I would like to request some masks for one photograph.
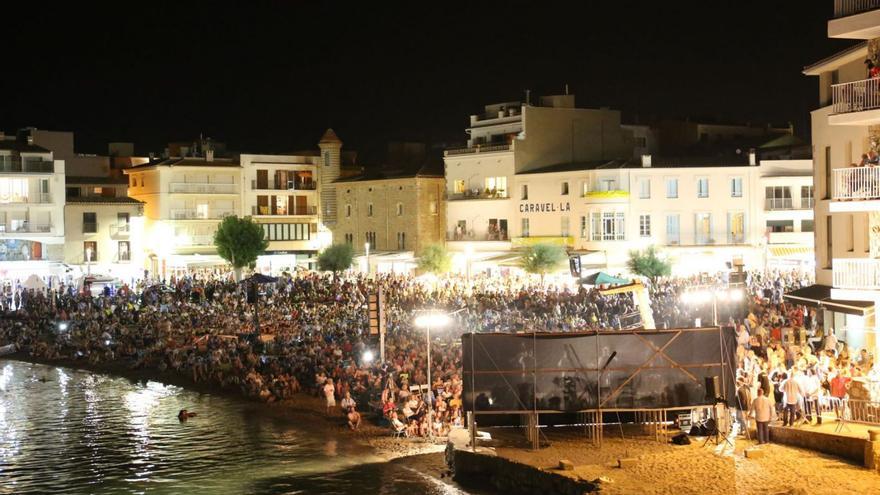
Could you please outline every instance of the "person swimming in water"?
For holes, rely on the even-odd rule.
[[[194,412],[189,412],[185,409],[181,409],[183,410],[180,410],[178,415],[178,419],[182,422],[186,421],[189,418],[194,417],[198,414]]]

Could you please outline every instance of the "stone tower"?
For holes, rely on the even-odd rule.
[[[333,130],[328,128],[321,138],[318,144],[321,152],[320,168],[320,197],[322,222],[327,226],[336,224],[337,205],[335,188],[333,184],[340,176],[342,142]]]

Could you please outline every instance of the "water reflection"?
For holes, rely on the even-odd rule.
[[[289,420],[266,414],[261,405],[209,394],[201,394],[151,381],[140,383],[81,371],[0,360],[0,494],[54,493],[146,493],[165,494],[196,493],[351,493],[424,494],[459,493],[455,488],[416,469],[421,462],[425,470],[438,473],[444,468],[438,459],[416,461],[364,464],[377,461],[371,451],[353,443],[347,436],[338,436],[319,428],[302,429],[309,419]],[[198,416],[182,424],[176,417],[180,408],[197,412]]]

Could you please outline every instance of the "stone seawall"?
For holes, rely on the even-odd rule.
[[[455,448],[451,443],[447,445],[447,457],[453,468],[455,480],[463,484],[475,483],[484,486],[489,486],[498,492],[510,495],[581,495],[598,491],[597,485],[585,480],[580,480],[495,456],[493,451],[479,449],[475,452]]]
[[[824,433],[793,428],[778,427],[770,426],[770,438],[771,442],[799,447],[840,457],[864,465],[865,461],[865,450],[869,440],[854,437]]]

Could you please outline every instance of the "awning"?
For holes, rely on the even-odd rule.
[[[784,294],[784,299],[792,303],[827,309],[831,311],[858,316],[865,316],[874,312],[874,303],[869,301],[860,301],[838,300],[831,299],[831,286],[815,284],[810,286],[806,287]]]
[[[812,257],[814,254],[814,249],[809,246],[788,246],[782,245],[780,246],[770,246],[769,248],[771,256],[777,258],[795,258]]]
[[[521,257],[521,253],[511,252],[508,252],[499,254],[476,261],[474,262],[493,264],[499,266],[518,266]]]

